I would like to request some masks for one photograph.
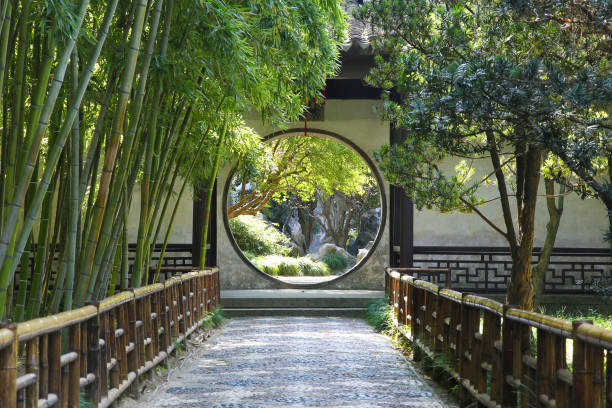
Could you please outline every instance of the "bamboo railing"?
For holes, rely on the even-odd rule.
[[[18,324],[5,324],[0,327],[0,408],[78,407],[82,392],[86,394],[85,398],[95,407],[109,407],[128,388],[138,398],[140,377],[165,360],[180,344],[186,348],[186,340],[209,315],[213,307],[219,305],[219,271],[215,269],[188,273],[160,283],[121,293],[78,309]]]
[[[402,330],[413,342],[416,360],[425,353],[460,384],[460,402],[467,404],[474,399],[482,407],[612,408],[612,331],[595,326],[589,321],[569,321],[523,310],[468,293],[462,293],[414,278],[410,270],[399,271],[387,269],[387,291],[399,327],[410,325],[410,331]]]

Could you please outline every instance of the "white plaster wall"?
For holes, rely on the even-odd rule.
[[[447,213],[443,214],[434,210],[426,210],[419,211],[415,209],[414,222],[414,237],[415,245],[466,246],[507,246],[505,239],[488,225],[476,214]],[[565,197],[564,208],[555,245],[557,247],[607,247],[602,237],[608,223],[605,207],[596,199],[580,199],[576,194],[570,194]],[[542,181],[539,188],[540,196],[537,201],[535,246],[543,245],[546,233],[546,225],[548,218],[544,186]],[[506,230],[503,219],[500,201],[496,200],[478,208],[502,230]],[[493,171],[489,159],[476,162],[474,180],[480,179]],[[491,185],[482,189],[482,195],[490,199],[500,196],[496,185]],[[449,160],[440,167],[449,173],[459,160]],[[516,225],[516,200],[510,199]]]
[[[169,243],[176,244],[192,244],[193,204],[193,193],[191,188],[187,187],[178,208],[174,224],[170,236]],[[128,232],[129,242],[133,243],[137,241],[140,214],[141,196],[140,186],[138,183],[134,188],[130,210],[128,217]],[[170,200],[162,225],[162,227],[157,242],[163,243],[169,222],[177,200],[179,191],[182,185],[182,180],[177,180],[175,187],[174,195]]]
[[[372,153],[383,144],[389,142],[389,124],[381,121],[374,109],[378,102],[366,100],[328,100],[325,107],[324,121],[308,121],[308,127],[314,134],[314,129],[324,130],[338,134],[354,143],[374,161]],[[223,195],[220,187],[218,198],[218,258],[221,269],[221,285],[223,289],[262,288],[278,287],[277,283],[267,280],[244,263],[231,244],[225,227],[222,223],[223,217]],[[382,289],[384,284],[384,269],[389,263],[389,226],[387,217],[384,227],[382,237],[374,251],[365,264],[345,278],[328,286],[328,288]],[[263,137],[267,136],[276,130],[265,126],[258,119],[256,115],[248,119],[247,124],[253,128]],[[219,172],[219,187],[225,186],[231,166],[227,166]],[[290,124],[288,128],[304,128],[304,122]],[[389,187],[385,182],[383,188],[388,199]]]
[[[378,102],[365,100],[328,100],[325,109],[325,121],[309,121],[308,129],[319,129],[336,133],[352,141],[373,159],[372,153],[389,140],[389,124],[381,121],[374,109]],[[482,246],[506,246],[504,239],[474,214],[442,214],[436,211],[415,209],[414,226],[415,245]],[[602,240],[603,231],[607,228],[606,211],[597,199],[582,200],[574,195],[568,195],[565,200],[565,208],[556,243],[556,247],[607,247]],[[219,172],[218,216],[218,260],[222,270],[222,288],[270,288],[276,285],[249,268],[237,254],[231,244],[224,227],[222,210],[223,190],[231,165]],[[358,288],[379,289],[383,286],[382,272],[389,262],[389,221],[387,217],[382,237],[376,249],[365,265],[345,279],[329,286],[333,288]],[[192,230],[193,194],[191,190],[185,192],[169,242],[174,243],[192,243]],[[135,190],[128,222],[130,242],[136,241],[140,208],[140,191],[138,185]],[[539,246],[543,243],[548,216],[544,197],[538,199],[535,245]],[[483,212],[504,229],[499,201],[494,201],[481,208]],[[275,130],[265,126],[254,116],[246,122],[264,138]],[[477,174],[488,174],[491,167],[487,160],[477,164]],[[483,194],[490,198],[497,196],[497,189],[494,185],[486,188]],[[450,171],[458,160],[450,160],[442,166]],[[304,122],[289,124],[288,128],[303,128]],[[389,206],[389,186],[384,182],[384,189]],[[171,213],[171,208],[165,216],[164,233]],[[540,185],[540,194],[544,194],[544,187]]]

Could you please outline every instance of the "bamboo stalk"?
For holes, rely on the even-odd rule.
[[[16,398],[17,394],[16,390],[17,370],[18,344],[15,324],[10,324],[8,325],[0,325],[0,330],[6,329],[10,330],[11,343],[6,347],[0,349],[0,384],[3,384],[0,388],[0,406],[7,407],[15,407],[17,402]]]
[[[44,196],[50,184],[50,180],[59,160],[60,155],[77,114],[82,99],[93,73],[103,45],[106,39],[111,21],[117,5],[118,0],[113,0],[109,5],[102,25],[98,34],[98,39],[87,64],[84,70],[84,74],[80,80],[76,98],[72,101],[65,119],[53,145],[48,151],[47,162],[43,175],[31,204],[27,212],[17,245],[17,253],[23,251],[27,237],[33,226]],[[1,290],[8,286],[14,272],[14,265],[8,276],[4,275],[0,277],[0,308],[4,307],[4,298]],[[40,132],[44,133],[48,122],[47,109],[48,105],[46,103],[41,116]],[[89,0],[83,0],[79,14],[78,27],[82,24]],[[4,239],[0,239],[0,263],[4,263],[6,252],[3,246]],[[54,86],[63,79],[63,72],[59,72],[59,66],[54,81]],[[67,40],[68,43],[75,43],[76,35],[74,39]],[[50,98],[54,89],[52,85],[48,98]],[[4,310],[0,309],[0,316]],[[69,47],[71,53],[73,47]],[[57,91],[59,94],[59,84]]]
[[[175,218],[178,212],[178,208],[187,185],[187,181],[192,173],[199,156],[201,153],[206,139],[211,128],[208,128],[200,140],[199,145],[192,159],[192,161],[186,175],[176,201],[166,232],[155,275],[153,282],[157,282],[159,278],[159,275],[172,229]],[[163,219],[160,219],[160,225]],[[168,194],[172,194],[171,190]]]
[[[19,182],[16,186],[10,202],[11,207],[7,217],[4,230],[0,238],[0,263],[4,268],[14,263],[7,255],[8,248],[12,241],[10,237],[14,236],[18,229],[17,223],[19,214],[23,209],[26,191],[31,179],[41,142],[49,125],[49,121],[54,110],[63,82],[69,60],[88,7],[90,0],[82,0],[78,12],[72,35],[67,39],[55,72],[52,84],[48,92],[31,145],[22,147],[27,151],[24,155],[28,158],[20,164],[20,169],[16,172],[19,176]],[[15,267],[13,265],[12,272],[7,274],[3,271],[0,284],[0,289],[5,288],[12,279]],[[4,303],[4,296],[0,291],[0,303]],[[21,232],[22,238],[26,230],[25,225]],[[22,14],[22,19],[26,19],[28,14]],[[0,312],[3,312],[4,305],[0,305]],[[73,126],[70,122],[68,129]],[[29,228],[25,236],[29,235]]]
[[[97,247],[109,193],[112,173],[114,168],[120,142],[124,132],[124,123],[130,95],[132,87],[144,24],[144,20],[147,4],[141,0],[136,0],[136,7],[134,20],[126,63],[122,76],[119,91],[119,97],[109,140],[107,142],[102,174],[100,178],[96,202],[91,219],[91,228],[87,236],[87,242],[83,251],[83,260],[80,265],[81,271],[81,276],[77,284],[75,296],[76,305],[80,306],[85,300],[92,275],[94,257]]]
[[[102,46],[99,41],[93,53],[95,57],[91,59],[88,65],[88,71],[79,87],[79,93],[78,104],[71,106],[67,117],[53,147],[48,153],[47,164],[40,184],[37,189],[17,240],[16,253],[20,254],[23,250],[41,204],[65,141],[68,132],[71,128],[83,95],[90,79]],[[0,276],[0,315],[4,315],[6,293],[1,291],[6,288],[12,280],[16,265],[7,255],[9,245],[15,240],[10,238],[17,233],[17,216],[23,209],[25,189],[30,180],[38,152],[38,146],[34,149],[30,149],[28,158],[12,201],[12,207],[8,215],[4,230],[0,239],[0,263],[3,269],[2,276]],[[68,39],[55,73],[53,82],[43,108],[33,144],[39,146],[47,127],[61,87],[68,62],[74,46],[89,4],[89,0],[82,0],[72,37]],[[102,36],[105,40],[106,33]],[[10,270],[6,271],[7,265]]]
[[[200,254],[200,260],[199,265],[200,269],[204,269],[205,267],[207,239],[208,230],[213,191],[216,178],[220,161],[221,151],[228,129],[228,123],[226,118],[219,136],[219,141],[216,150],[212,169],[208,179],[204,216],[204,220],[202,228],[202,238]]]
[[[80,144],[79,123],[78,118],[74,122],[70,150],[70,175],[69,179],[70,191],[70,207],[67,245],[68,251],[66,263],[67,274],[64,292],[64,310],[71,310],[75,275],[76,249],[77,244],[78,222],[80,215],[80,196],[79,192],[80,160],[79,156],[80,150]],[[75,47],[72,60],[72,76],[73,92],[76,92],[78,88],[78,54]]]

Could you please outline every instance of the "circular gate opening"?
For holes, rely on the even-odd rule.
[[[380,177],[369,158],[348,140],[335,135],[317,134],[301,135],[287,133],[267,138],[259,151],[237,165],[231,173],[225,186],[224,201],[225,224],[234,247],[247,264],[265,276],[291,287],[299,286],[318,287],[346,276],[364,264],[378,243],[383,228],[385,214],[384,195]]]

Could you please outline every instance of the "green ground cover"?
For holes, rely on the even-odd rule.
[[[594,325],[608,329],[612,329],[612,314],[599,308],[587,307],[577,308],[569,311],[564,305],[560,307],[550,307],[543,309],[541,313],[547,314],[559,318],[571,321],[578,320],[592,320]]]
[[[314,261],[308,257],[301,257],[297,258],[279,255],[267,255],[253,258],[251,261],[257,268],[266,273],[273,276],[326,276],[332,274],[330,269],[325,262]]]

